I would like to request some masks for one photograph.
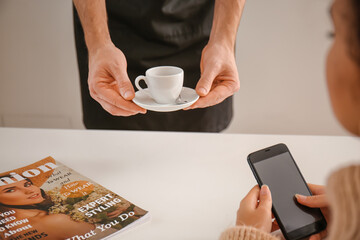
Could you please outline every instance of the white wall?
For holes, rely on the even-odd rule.
[[[326,51],[331,42],[326,36],[328,31],[332,29],[327,11],[331,0],[248,0],[239,29],[236,54],[241,82],[241,90],[235,96],[235,115],[231,125],[225,132],[238,133],[308,134],[335,135],[342,135],[346,134],[336,121],[331,111],[325,83],[324,66]],[[41,0],[1,0],[0,5],[0,126],[68,128],[82,128],[79,84],[72,25],[72,8],[71,1]]]
[[[236,95],[235,116],[234,120],[228,131],[232,132],[261,133],[342,135],[346,133],[339,125],[332,113],[326,86],[325,75],[325,59],[331,40],[327,35],[332,29],[328,11],[331,1],[327,0],[249,0],[246,5],[238,34],[238,40],[237,57],[241,82],[241,91]]]
[[[0,0],[0,115],[4,126],[71,128],[82,128],[81,115],[80,88],[79,84],[72,24],[72,8],[71,1],[41,0]]]

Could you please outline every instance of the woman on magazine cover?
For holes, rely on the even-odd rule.
[[[37,231],[35,235],[39,235],[48,239],[57,240],[57,239],[62,240],[77,235],[83,235],[95,229],[95,225],[84,222],[77,222],[71,219],[68,215],[62,214],[49,214],[49,208],[54,204],[51,200],[41,188],[33,184],[29,178],[21,181],[17,181],[0,187],[0,213],[11,212],[11,216],[15,217],[14,221],[8,222],[0,226],[3,227],[7,224],[8,226],[6,230],[0,232],[1,239],[13,239],[28,232]],[[19,220],[25,220],[23,224],[12,227],[11,222],[21,221]],[[18,229],[22,227],[23,231],[12,234],[11,230]],[[14,176],[9,175],[0,177],[8,177],[12,178]]]

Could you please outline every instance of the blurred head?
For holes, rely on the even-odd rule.
[[[360,135],[360,0],[334,0],[331,10],[331,14],[334,26],[335,35],[333,44],[329,52],[327,60],[327,79],[331,102],[336,116],[343,126],[348,130],[356,135]]]
[[[40,188],[32,184],[32,182],[28,179],[20,181],[16,181],[15,183],[8,184],[4,186],[0,186],[0,204],[2,205],[21,206],[38,204],[44,201],[44,197],[43,196]]]
[[[343,168],[331,174],[328,180],[327,189],[327,193],[330,205],[332,216],[332,220],[330,230],[330,240],[349,240],[360,239],[360,232],[359,228],[360,224],[360,207],[359,203],[360,199],[360,165],[355,165]]]

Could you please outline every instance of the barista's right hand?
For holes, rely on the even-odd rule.
[[[91,97],[97,101],[106,111],[115,116],[131,116],[140,113],[145,114],[146,110],[138,106],[131,101],[135,96],[135,93],[133,87],[127,74],[127,64],[125,56],[113,43],[108,43],[94,50],[89,50],[89,67],[88,84]]]

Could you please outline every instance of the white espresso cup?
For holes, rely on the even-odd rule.
[[[159,104],[174,104],[176,100],[179,96],[183,86],[183,76],[184,74],[182,69],[178,67],[172,66],[159,66],[151,68],[146,71],[145,76],[141,75],[135,79],[135,84],[139,91],[142,91],[147,94],[149,93],[152,98]],[[140,80],[144,80],[148,88],[146,89],[141,88],[139,84]]]

